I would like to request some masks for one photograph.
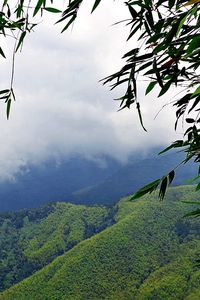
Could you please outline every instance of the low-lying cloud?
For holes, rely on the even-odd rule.
[[[120,58],[129,46],[125,43],[128,30],[121,25],[115,28],[109,25],[123,18],[125,13],[122,8],[122,4],[116,2],[102,5],[93,16],[89,14],[88,6],[84,7],[78,20],[71,32],[60,35],[58,28],[48,23],[38,27],[25,42],[23,52],[17,55],[15,79],[15,89],[17,97],[17,102],[13,103],[10,120],[6,122],[5,107],[1,105],[1,117],[0,124],[1,128],[0,167],[0,179],[11,178],[23,166],[30,163],[38,164],[52,157],[65,157],[75,154],[87,156],[97,156],[101,154],[107,154],[121,160],[126,160],[129,154],[138,149],[145,151],[151,147],[165,144],[173,140],[174,135],[172,123],[174,119],[173,111],[169,109],[164,110],[154,121],[155,115],[164,103],[157,100],[155,95],[144,98],[145,83],[140,83],[139,91],[145,125],[149,133],[144,132],[140,126],[137,114],[133,109],[120,112],[117,112],[118,106],[112,99],[120,95],[120,91],[110,92],[108,87],[104,87],[98,81],[116,70],[122,65]],[[2,62],[1,75],[1,87],[4,88],[9,78],[9,59],[7,63]]]

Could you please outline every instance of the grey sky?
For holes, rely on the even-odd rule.
[[[107,154],[124,161],[132,151],[162,145],[173,140],[175,136],[172,124],[174,117],[172,110],[166,109],[154,120],[155,115],[165,102],[156,100],[156,95],[152,94],[144,99],[144,91],[146,84],[141,81],[139,93],[145,125],[148,130],[146,134],[140,127],[137,114],[133,109],[120,112],[116,112],[119,104],[111,100],[117,96],[121,96],[120,91],[110,92],[108,87],[104,87],[97,81],[117,70],[122,64],[121,57],[132,45],[125,42],[129,30],[122,25],[110,26],[126,16],[126,10],[122,2],[104,1],[94,14],[90,15],[91,6],[87,4],[82,9],[79,17],[72,30],[61,35],[59,27],[53,25],[53,19],[43,23],[26,39],[22,53],[18,54],[16,60],[15,87],[17,100],[12,107],[10,120],[6,122],[5,107],[1,104],[0,111],[1,115],[0,122],[1,129],[0,166],[0,179],[12,177],[19,169],[23,165],[30,163],[39,163],[52,157],[64,157],[75,153],[87,156],[96,156],[100,154]],[[0,75],[2,79],[0,87],[5,88],[10,76],[10,61],[5,62],[1,59]],[[9,53],[10,44],[4,45]]]

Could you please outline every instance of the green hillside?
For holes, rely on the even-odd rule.
[[[194,192],[193,187],[178,187],[170,189],[164,202],[159,202],[155,196],[147,196],[140,200],[131,203],[128,198],[121,200],[118,205],[118,211],[115,217],[116,223],[88,239],[80,242],[70,250],[55,259],[41,270],[23,281],[7,290],[0,295],[0,300],[54,300],[98,300],[105,299],[109,300],[128,299],[147,300],[168,299],[185,299],[190,300],[199,299],[200,291],[200,267],[196,264],[200,254],[200,225],[198,219],[182,218],[184,214],[194,207],[184,204],[180,200],[198,200],[198,194]]]
[[[15,283],[20,281],[51,262],[55,258],[70,249],[79,242],[104,229],[113,223],[112,210],[101,206],[87,207],[83,205],[74,205],[67,203],[54,203],[35,209],[23,210],[15,213],[1,214],[0,217],[0,290],[7,288]]]

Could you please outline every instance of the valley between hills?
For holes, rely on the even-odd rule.
[[[182,186],[170,188],[164,201],[159,201],[156,194],[147,195],[138,200],[130,201],[130,197],[123,198],[113,206],[93,205],[95,206],[78,205],[61,202],[50,203],[37,208],[8,213],[1,213],[0,218],[0,275],[1,300],[68,300],[99,300],[103,299],[112,300],[124,299],[149,300],[177,299],[194,300],[200,299],[200,268],[199,264],[200,252],[200,226],[198,218],[183,216],[190,211],[197,209],[198,205],[184,203],[190,201],[196,202],[200,199],[193,186]]]

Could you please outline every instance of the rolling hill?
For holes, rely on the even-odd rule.
[[[51,262],[55,258],[73,247],[81,241],[101,231],[114,222],[113,217],[114,210],[110,208],[101,206],[88,207],[81,205],[75,205],[67,203],[52,203],[36,209],[23,210],[16,212],[0,214],[0,290],[3,290],[20,281]]]
[[[95,300],[107,299],[112,300],[116,299],[159,300],[185,299],[190,300],[199,299],[200,291],[199,279],[200,269],[197,263],[200,252],[200,227],[198,219],[183,218],[184,213],[195,208],[181,201],[195,201],[200,198],[191,186],[170,188],[164,202],[159,202],[155,195],[145,196],[141,200],[130,202],[128,197],[123,199],[115,206],[115,223],[89,238],[80,242],[62,255],[57,257],[53,261],[36,273],[0,294],[0,300],[23,300],[27,299],[34,300],[68,300],[84,300],[88,299]]]

